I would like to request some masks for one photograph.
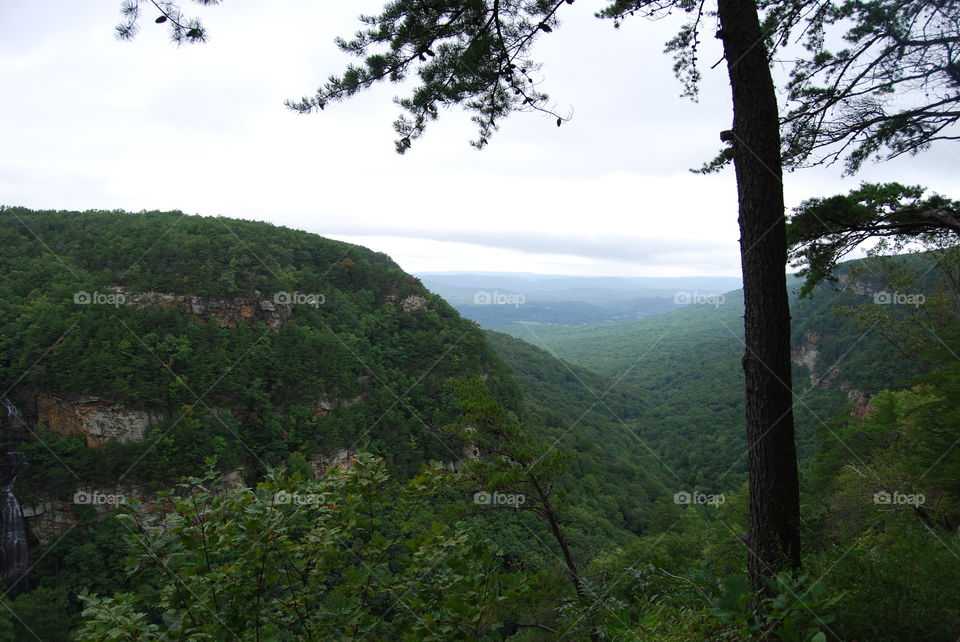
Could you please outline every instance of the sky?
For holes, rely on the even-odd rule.
[[[619,29],[592,16],[604,3],[583,1],[564,7],[561,27],[539,41],[534,54],[544,65],[539,75],[556,111],[573,117],[559,129],[551,117],[524,113],[512,115],[482,152],[467,144],[476,132],[466,113],[447,111],[403,157],[394,152],[392,122],[400,112],[392,99],[410,87],[388,84],[309,116],[287,110],[282,101],[309,95],[353,59],[337,49],[333,38],[355,33],[360,13],[376,13],[383,0],[226,0],[214,8],[183,4],[184,12],[201,17],[210,34],[207,44],[176,47],[146,7],[140,35],[128,43],[114,38],[121,0],[0,0],[0,204],[38,209],[181,210],[188,213],[261,220],[363,245],[390,255],[407,271],[512,271],[576,275],[671,276],[739,275],[736,193],[732,169],[709,177],[689,173],[720,150],[719,133],[730,126],[729,92],[724,65],[708,68],[721,57],[717,41],[703,42],[704,80],[699,104],[684,100],[663,45],[680,23],[632,18]],[[865,167],[856,177],[843,178],[839,167],[802,170],[786,175],[784,186],[788,207],[808,198],[847,191],[868,180],[921,184],[955,199],[960,193],[960,150],[943,145],[921,155]]]

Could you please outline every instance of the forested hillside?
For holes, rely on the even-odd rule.
[[[644,399],[641,411],[633,416],[638,434],[684,482],[715,488],[738,482],[745,471],[741,358],[743,354],[742,292],[738,290],[708,297],[673,312],[630,322],[578,326],[525,322],[514,331],[517,336],[558,356],[607,376],[621,389]],[[817,431],[848,405],[862,405],[871,394],[909,380],[919,369],[870,325],[860,326],[845,309],[868,302],[885,287],[882,277],[859,271],[856,279],[861,295],[828,283],[819,286],[810,298],[793,298],[794,374],[800,460],[807,463],[819,447]],[[846,283],[853,264],[845,264],[837,274]],[[791,290],[798,290],[801,281],[791,278]]]
[[[6,276],[0,288],[2,340],[0,380],[32,426],[30,439],[16,446],[26,459],[15,486],[25,511],[33,558],[32,589],[18,596],[13,632],[44,628],[50,639],[65,639],[79,617],[81,592],[111,593],[129,585],[118,548],[126,531],[102,510],[117,504],[83,505],[91,497],[116,497],[157,507],[156,492],[171,489],[184,477],[204,474],[211,462],[235,483],[265,483],[279,465],[310,479],[328,466],[349,467],[366,453],[383,459],[385,473],[402,482],[432,459],[455,471],[475,457],[469,442],[449,429],[463,413],[451,380],[480,375],[493,399],[520,417],[524,431],[540,451],[562,455],[570,471],[560,479],[558,515],[574,558],[583,566],[604,550],[631,543],[648,528],[654,502],[670,496],[660,464],[582,391],[581,381],[608,388],[603,378],[579,368],[573,370],[531,346],[505,336],[491,337],[511,364],[506,367],[474,323],[464,319],[385,256],[357,246],[262,223],[161,212],[41,212],[6,207],[0,214],[0,264]],[[477,540],[495,543],[502,566],[553,574],[558,553],[547,522],[516,510],[458,516]],[[444,482],[430,502],[435,509],[470,509],[469,485],[457,491]],[[622,416],[631,416],[636,398],[623,394],[606,400]],[[61,618],[49,619],[41,603],[61,603]]]
[[[524,394],[535,425],[556,425],[564,435],[559,444],[577,455],[570,463],[567,489],[568,501],[575,504],[574,522],[589,531],[588,524],[602,518],[638,535],[648,531],[655,501],[668,499],[676,491],[679,480],[660,462],[660,453],[653,450],[637,436],[637,421],[649,402],[636,390],[614,385],[613,381],[581,367],[560,361],[541,349],[502,333],[486,332],[487,340],[509,367]],[[545,434],[543,439],[548,440],[553,436]]]
[[[159,434],[180,436],[176,443],[137,444],[117,462],[89,467],[90,474],[133,476],[196,472],[207,454],[216,452],[224,466],[241,465],[256,471],[278,463],[295,450],[307,455],[364,444],[407,475],[427,459],[455,460],[463,456],[458,447],[437,436],[437,428],[450,419],[453,402],[443,383],[450,376],[485,373],[505,403],[518,404],[518,391],[473,324],[462,320],[440,297],[432,296],[387,257],[359,247],[262,223],[157,212],[130,214],[115,212],[35,212],[14,208],[1,212],[0,259],[4,273],[0,319],[4,340],[0,376],[28,416],[36,414],[36,394],[100,397],[133,409],[153,410],[168,418],[155,428]]]
[[[960,630],[956,527],[960,520],[957,396],[957,256],[953,250],[841,266],[838,281],[794,302],[794,357],[802,458],[805,573],[775,578],[765,610],[754,610],[744,571],[747,506],[743,470],[740,302],[737,292],[708,297],[657,318],[579,328],[527,323],[528,341],[479,329],[381,253],[268,224],[167,212],[41,212],[5,207],[0,214],[0,382],[8,392],[3,423],[5,507],[18,498],[29,538],[30,571],[1,597],[0,640],[338,639],[513,640],[618,639],[953,640]]]
[[[99,492],[150,502],[155,491],[173,488],[183,476],[202,474],[209,462],[253,485],[278,465],[296,462],[304,476],[333,463],[348,463],[361,450],[382,457],[390,474],[405,480],[431,459],[455,466],[465,457],[465,442],[442,429],[460,415],[449,379],[480,374],[500,403],[521,411],[521,392],[476,327],[398,268],[387,256],[356,246],[263,223],[183,215],[179,212],[38,212],[9,207],[0,212],[0,334],[0,382],[34,428],[21,449],[26,461],[15,485],[32,534],[36,589],[19,600],[55,600],[66,605],[63,626],[79,616],[78,594],[89,589],[111,592],[122,585],[115,527],[95,519],[94,506],[77,505],[76,493]],[[27,608],[24,617],[36,627],[44,616]],[[88,574],[81,569],[99,559],[104,569]],[[88,563],[77,557],[84,548],[91,552]]]

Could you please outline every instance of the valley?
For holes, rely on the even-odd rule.
[[[387,256],[356,246],[258,222],[186,216],[179,212],[38,212],[14,207],[0,212],[3,428],[11,463],[4,466],[4,510],[23,513],[19,522],[5,517],[6,606],[16,616],[0,639],[16,639],[28,627],[44,639],[99,639],[119,617],[134,636],[148,636],[151,604],[172,611],[204,608],[249,624],[249,614],[226,612],[213,596],[231,593],[231,604],[249,604],[253,583],[220,580],[236,576],[244,560],[261,559],[278,630],[306,630],[290,610],[316,601],[339,605],[310,625],[315,631],[371,626],[372,635],[430,637],[426,618],[463,616],[492,627],[502,639],[541,639],[524,624],[544,623],[574,639],[625,620],[638,637],[645,627],[721,633],[730,621],[711,615],[737,588],[747,525],[742,356],[742,294],[725,279],[592,279],[510,274],[407,275]],[[862,598],[884,590],[900,599],[921,589],[926,566],[902,576],[893,557],[847,556],[851,537],[880,537],[895,547],[916,546],[943,566],[954,545],[925,539],[911,506],[930,528],[952,527],[956,516],[951,455],[924,481],[922,470],[953,434],[951,412],[937,411],[932,428],[917,433],[911,408],[941,407],[955,393],[940,345],[912,335],[920,306],[884,307],[889,279],[881,268],[844,263],[838,270],[839,285],[818,285],[810,298],[793,297],[793,360],[806,544],[823,570],[839,565],[831,581],[851,591],[851,578],[873,563],[879,580],[855,589]],[[600,586],[615,617],[571,618],[553,605]],[[909,257],[888,265],[923,269],[920,285],[933,315],[951,294],[926,266],[935,256]],[[321,543],[327,555],[295,582],[284,569],[309,560],[311,543]],[[861,497],[888,489],[893,508],[873,512]],[[358,594],[407,595],[400,613]],[[874,618],[850,615],[842,627],[875,631]],[[469,600],[484,585],[501,599],[488,607]],[[233,541],[234,556],[196,538]],[[913,615],[898,620],[902,632],[919,630]],[[690,580],[707,598],[688,596],[681,587]],[[949,610],[938,610],[938,627],[952,627]],[[851,480],[851,469],[877,476]]]

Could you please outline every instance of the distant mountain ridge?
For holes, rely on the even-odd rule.
[[[526,273],[479,272],[428,272],[416,274],[427,288],[443,297],[464,316],[478,322],[485,328],[515,334],[519,323],[536,322],[576,325],[610,322],[619,323],[662,314],[678,308],[699,297],[719,294],[741,287],[741,277],[642,277],[545,275]]]

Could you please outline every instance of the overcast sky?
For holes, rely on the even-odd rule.
[[[663,45],[678,23],[632,19],[619,30],[591,16],[603,3],[582,1],[564,8],[561,28],[539,42],[543,82],[559,113],[573,112],[573,120],[558,129],[552,119],[532,114],[512,115],[487,149],[478,152],[467,144],[475,131],[466,114],[446,112],[404,157],[394,153],[392,123],[399,111],[390,99],[404,88],[389,85],[307,117],[285,109],[282,100],[308,95],[350,60],[332,43],[335,35],[350,36],[358,29],[357,15],[375,12],[383,0],[230,0],[208,9],[185,3],[185,12],[202,17],[211,35],[208,43],[177,48],[147,10],[139,37],[128,43],[114,39],[120,0],[0,0],[0,204],[47,209],[178,209],[191,213],[264,220],[360,244],[388,253],[406,270],[523,271],[570,274],[667,276],[739,274],[735,187],[731,170],[706,178],[687,172],[713,157],[719,147],[718,133],[731,123],[724,65],[706,70],[721,55],[711,38],[704,43],[705,80],[700,104],[683,101]],[[918,157],[868,167],[855,178],[841,179],[839,168],[801,171],[785,177],[788,206],[808,197],[845,191],[868,179],[921,184],[952,197],[960,197],[960,151],[944,145]]]

